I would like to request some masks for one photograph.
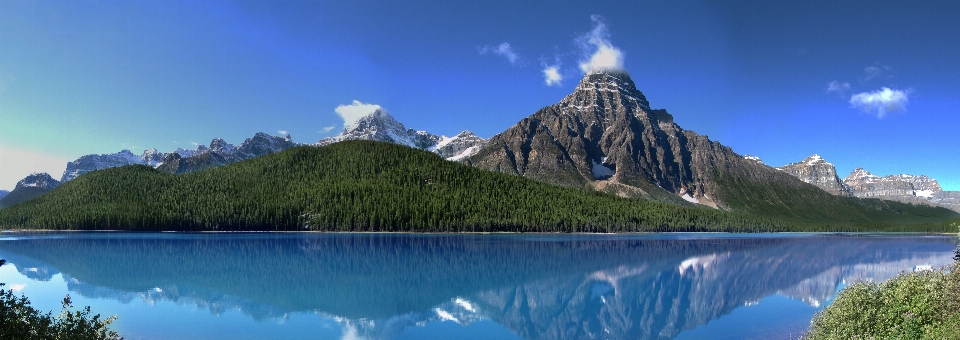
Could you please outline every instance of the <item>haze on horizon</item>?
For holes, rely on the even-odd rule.
[[[422,1],[401,3],[196,1],[176,2],[0,1],[0,189],[12,190],[16,182],[31,172],[47,172],[58,179],[66,163],[86,154],[155,148],[167,152],[220,138],[235,144],[259,131],[291,135],[295,142],[310,143],[337,133],[365,112],[380,106],[409,127],[452,136],[465,128],[487,138],[570,93],[584,73],[603,68],[627,71],[655,108],[666,108],[683,128],[705,134],[742,154],[756,155],[772,166],[796,162],[816,152],[835,165],[841,178],[858,166],[880,175],[907,173],[935,177],[946,190],[960,190],[959,156],[960,84],[949,75],[960,74],[959,2],[900,3],[895,1],[799,2],[576,2],[558,6],[545,2],[483,4]]]

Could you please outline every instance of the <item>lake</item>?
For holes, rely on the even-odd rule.
[[[813,314],[829,304],[839,289],[857,280],[885,280],[901,272],[950,264],[959,240],[954,236],[899,234],[499,234],[229,233],[117,233],[107,232],[29,233],[0,233],[0,257],[9,261],[0,268],[0,282],[29,297],[35,308],[58,313],[63,296],[70,294],[76,308],[89,305],[95,313],[120,316],[111,327],[128,339],[587,339],[794,339],[806,329]]]

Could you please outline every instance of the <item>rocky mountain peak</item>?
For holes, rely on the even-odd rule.
[[[236,148],[236,152],[233,156],[237,161],[256,157],[288,149],[297,145],[289,139],[282,137],[274,136],[261,132],[257,132],[252,138],[246,138],[240,146]]]
[[[639,107],[649,110],[650,105],[645,96],[637,89],[635,84],[628,74],[622,71],[607,71],[593,72],[585,75],[572,93],[562,100],[559,104],[578,107],[601,106],[605,104],[614,104],[618,106],[625,106],[634,108]]]
[[[645,96],[637,89],[635,84],[628,74],[622,71],[615,71],[605,70],[586,74],[574,91],[553,107],[574,118],[586,125],[595,125],[604,130],[614,125],[625,123],[630,120],[629,115],[643,120],[650,120],[652,124],[661,126],[668,129],[674,128],[673,117],[664,110],[653,110]]]
[[[938,205],[956,211],[960,212],[960,192],[952,191],[944,191],[936,180],[924,175],[917,175],[903,174],[883,176],[877,176],[862,168],[857,168],[843,180],[846,186],[850,187],[854,196],[865,198],[872,197],[898,201],[906,203],[918,203]]]
[[[212,152],[218,153],[224,156],[229,156],[233,154],[236,149],[235,146],[226,142],[220,138],[214,138],[210,143],[209,149]]]
[[[144,151],[140,157],[144,164],[154,167],[161,163],[166,154],[163,153],[154,148]]]
[[[812,184],[829,193],[842,196],[852,196],[851,190],[838,176],[834,165],[826,161],[818,153],[807,157],[800,162],[790,164],[775,168],[794,176],[807,183]]]
[[[844,180],[845,181],[869,179],[879,179],[879,177],[862,168],[857,168],[851,172]]]
[[[61,183],[53,178],[47,173],[32,173],[17,183],[15,190],[18,188],[37,188],[49,190],[58,187]]]
[[[832,166],[833,165],[829,163],[824,160],[821,156],[817,154],[813,154],[813,155],[806,157],[803,161],[806,165],[810,166],[818,164],[828,164]]]
[[[777,180],[794,185],[802,184],[794,178],[736,154],[731,149],[693,132],[684,130],[675,124],[671,115],[662,109],[651,109],[648,101],[626,72],[608,70],[588,73],[573,92],[557,104],[544,107],[488,141],[485,147],[465,161],[470,164],[484,169],[514,174],[558,185],[573,186],[589,185],[601,190],[625,196],[651,197],[673,202],[692,202],[714,207],[722,207],[724,202],[718,201],[721,186],[713,179],[717,173],[734,173],[759,181]]]
[[[461,160],[474,154],[486,144],[486,140],[477,136],[470,131],[465,130],[452,137],[441,136],[439,140],[433,148],[434,152],[447,159],[455,161]]]
[[[404,129],[403,124],[399,123],[396,119],[385,110],[380,108],[373,112],[357,120],[358,121],[344,130],[349,132],[358,130],[375,128],[384,129],[397,128]]]
[[[322,139],[315,145],[322,146],[346,140],[372,140],[399,144],[422,149],[428,149],[435,146],[440,139],[439,136],[423,131],[419,131],[407,128],[401,123],[396,120],[385,110],[381,108],[357,120],[354,124],[350,125],[339,135]]]
[[[144,164],[147,162],[140,157],[135,155],[130,150],[124,150],[113,154],[92,154],[83,156],[72,162],[68,163],[60,182],[66,182],[84,173],[100,169],[116,167],[132,164]]]

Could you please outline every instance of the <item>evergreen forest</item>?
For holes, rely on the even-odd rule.
[[[323,147],[304,146],[220,167],[175,176],[141,164],[94,171],[70,181],[43,196],[0,210],[0,229],[180,231],[367,231],[390,232],[622,232],[715,231],[745,232],[788,231],[957,231],[945,221],[958,215],[946,209],[884,201],[847,199],[835,201],[793,199],[790,210],[771,205],[769,197],[753,197],[749,185],[728,193],[728,200],[735,203],[730,211],[619,197],[587,188],[559,187],[517,176],[481,170],[443,159],[433,153],[388,143],[365,141],[346,141]]]

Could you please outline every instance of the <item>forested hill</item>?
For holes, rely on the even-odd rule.
[[[429,152],[381,142],[349,141],[322,147],[300,147],[217,168],[177,176],[139,165],[94,171],[66,183],[46,195],[0,210],[0,227],[7,229],[216,230],[416,231],[421,232],[490,231],[601,232],[658,231],[913,230],[918,227],[933,231],[938,224],[930,223],[920,226],[876,223],[883,220],[937,222],[950,218],[926,207],[850,215],[858,218],[844,221],[780,219],[775,216],[763,216],[615,197],[589,189],[558,187],[512,175],[481,170],[445,160]]]

